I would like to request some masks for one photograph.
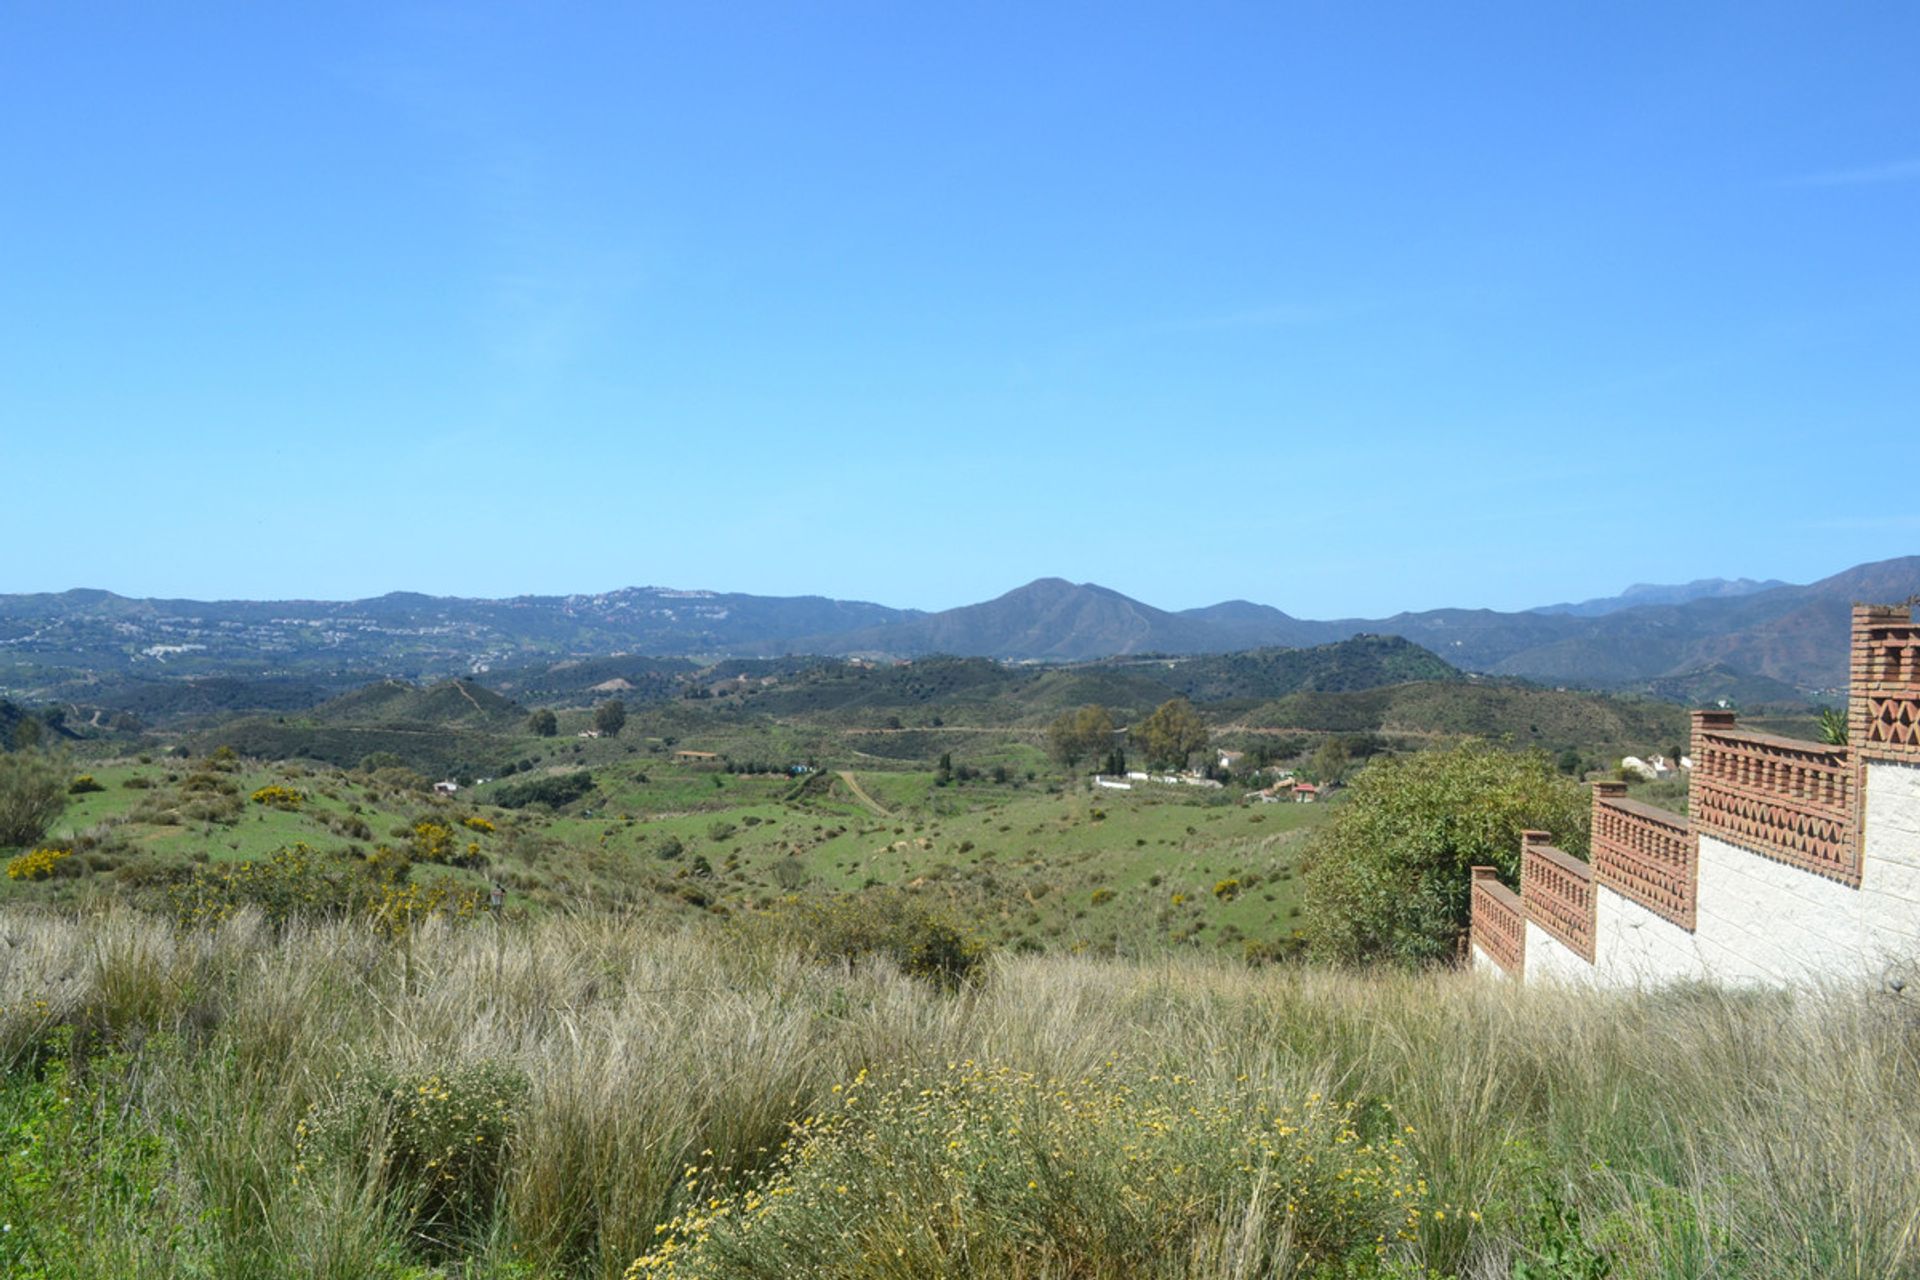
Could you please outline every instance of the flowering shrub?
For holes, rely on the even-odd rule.
[[[312,1176],[327,1165],[343,1166],[373,1181],[377,1200],[393,1203],[409,1216],[415,1237],[449,1239],[483,1226],[494,1209],[507,1169],[518,1114],[527,1094],[527,1078],[514,1069],[490,1060],[441,1071],[399,1071],[383,1066],[366,1067],[341,1078],[329,1099],[313,1104],[295,1132],[295,1180]]]
[[[260,788],[253,792],[250,797],[253,803],[288,811],[297,811],[305,799],[300,792],[290,787],[275,784]]]
[[[1101,905],[1113,899],[1116,895],[1113,889],[1106,887],[1102,887],[1093,891],[1090,897],[1091,904],[1096,906]]]
[[[17,880],[36,880],[51,877],[61,861],[71,855],[72,849],[63,847],[41,847],[9,859],[6,866],[7,878]]]
[[[659,1245],[630,1266],[627,1279],[872,1274],[879,1258],[892,1275],[1174,1275],[1231,1252],[1239,1275],[1380,1274],[1428,1216],[1451,1212],[1433,1201],[1389,1107],[1334,1103],[1316,1094],[1284,1102],[1263,1087],[1127,1069],[1116,1060],[1080,1079],[1048,1079],[1002,1066],[962,1062],[871,1083],[864,1071],[823,1112],[797,1125],[764,1183],[702,1201],[662,1229]],[[703,1171],[688,1169],[689,1188]]]
[[[482,913],[483,899],[479,891],[439,881],[426,884],[388,880],[382,884],[366,905],[366,915],[375,927],[391,939],[401,939],[420,922],[437,915],[457,920],[470,920]]]
[[[169,904],[176,921],[188,927],[213,928],[244,906],[259,908],[271,923],[279,925],[299,915],[318,915],[343,912],[352,900],[355,888],[346,868],[324,862],[318,853],[302,842],[276,851],[265,860],[224,862],[194,867],[188,878],[170,887]]]
[[[449,861],[454,849],[453,831],[449,826],[432,820],[423,820],[413,825],[411,838],[413,856],[420,861],[443,863]]]
[[[470,842],[462,849],[456,842],[453,827],[431,820],[422,820],[412,827],[410,850],[412,858],[418,861],[465,867],[477,866],[484,862],[477,843]]]
[[[68,793],[77,795],[103,791],[107,789],[90,774],[83,774],[75,778],[68,786]]]
[[[470,816],[462,820],[462,825],[473,831],[489,835],[495,831],[495,825],[489,820],[480,816]]]
[[[300,842],[259,861],[233,861],[195,867],[189,877],[169,888],[169,904],[176,921],[188,927],[211,928],[246,906],[259,909],[274,926],[302,917],[351,916],[364,919],[389,938],[401,938],[428,915],[467,920],[479,913],[483,900],[480,891],[440,882],[425,884],[409,882],[406,854],[384,848],[365,864],[346,857],[321,854]]]
[[[1212,891],[1215,896],[1222,901],[1231,901],[1238,896],[1242,886],[1238,879],[1229,878],[1217,882],[1213,887]]]

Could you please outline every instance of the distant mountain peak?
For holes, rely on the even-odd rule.
[[[1564,603],[1534,608],[1531,613],[1582,617],[1598,617],[1635,607],[1684,604],[1703,599],[1732,599],[1789,586],[1786,582],[1777,579],[1757,580],[1747,578],[1729,579],[1716,577],[1698,579],[1682,584],[1659,584],[1637,583],[1629,586],[1617,596],[1596,598],[1576,603]]]

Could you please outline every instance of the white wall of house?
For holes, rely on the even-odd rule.
[[[1868,959],[1882,963],[1920,963],[1920,765],[1869,762],[1866,769],[1865,808],[1863,828],[1862,924]]]
[[[1605,984],[1619,986],[1649,985],[1704,977],[1707,970],[1692,933],[1606,886],[1596,886],[1596,978]]]
[[[1779,984],[1824,979],[1846,981],[1877,980],[1892,970],[1920,964],[1920,766],[1875,763],[1867,766],[1862,846],[1862,882],[1857,889],[1764,857],[1710,836],[1700,836],[1697,926],[1692,934],[1605,886],[1596,888],[1596,959],[1590,977],[1608,985],[1645,985],[1706,977],[1720,982]],[[1563,974],[1568,960],[1583,964],[1575,954],[1529,922],[1526,971]],[[1535,937],[1543,939],[1544,967],[1536,960]]]
[[[1531,920],[1525,922],[1525,948],[1524,975],[1526,982],[1553,981],[1572,984],[1593,984],[1596,980],[1596,967]]]
[[[1704,834],[1699,839],[1699,888],[1695,944],[1710,976],[1723,982],[1776,984],[1859,972],[1861,892],[1841,883],[1763,857]]]
[[[1501,977],[1507,976],[1505,970],[1482,948],[1477,945],[1470,946],[1472,966],[1475,972],[1485,973]]]

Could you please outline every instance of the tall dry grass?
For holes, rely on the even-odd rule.
[[[399,946],[347,921],[272,930],[247,913],[198,934],[128,910],[80,918],[0,914],[0,1062],[15,1146],[0,1207],[4,1259],[17,1275],[620,1276],[688,1206],[767,1175],[794,1120],[818,1110],[863,1069],[885,1078],[965,1060],[1056,1079],[1179,1072],[1218,1096],[1325,1097],[1394,1108],[1435,1203],[1472,1210],[1423,1219],[1416,1239],[1393,1254],[1398,1273],[1473,1276],[1920,1276],[1920,1015],[1910,1000],[1874,993],[1762,993],[1693,988],[1619,996],[1517,988],[1465,974],[1359,974],[1300,968],[1247,969],[1195,956],[1121,962],[1067,957],[998,957],[980,984],[949,994],[880,966],[823,968],[745,934],[589,916],[505,927],[428,924]],[[453,1095],[434,1114],[350,1106],[373,1072],[411,1099],[485,1063],[524,1082],[507,1141],[491,1164],[463,1149],[461,1195],[486,1201],[426,1218],[394,1186],[402,1126],[477,1124]],[[1251,1275],[1233,1233],[1258,1233],[1264,1208],[1225,1202],[1179,1258],[1102,1259],[1096,1239],[1032,1274]]]

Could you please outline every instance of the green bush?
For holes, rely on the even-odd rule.
[[[943,912],[901,890],[875,889],[851,895],[795,897],[780,901],[750,920],[811,959],[850,965],[867,956],[884,955],[909,974],[951,989],[972,978],[985,958],[985,947]]]
[[[167,897],[172,916],[184,927],[212,928],[245,906],[259,909],[271,924],[280,925],[296,918],[342,914],[371,900],[373,884],[358,863],[350,859],[320,854],[304,844],[294,844],[260,860],[223,862],[193,866],[184,878],[170,885]]]
[[[581,770],[570,773],[539,778],[499,787],[491,797],[492,803],[502,808],[516,809],[535,804],[543,804],[556,809],[581,798],[593,789],[594,783],[590,771]]]
[[[1377,758],[1353,778],[1334,819],[1317,833],[1307,850],[1304,871],[1308,941],[1316,957],[1347,964],[1379,960],[1424,965],[1451,960],[1469,921],[1471,866],[1494,865],[1510,883],[1516,882],[1521,830],[1548,830],[1559,847],[1580,857],[1586,855],[1590,800],[1588,790],[1557,772],[1553,761],[1542,752],[1514,753],[1471,740],[1449,750]]]
[[[58,760],[36,752],[20,751],[0,754],[0,847],[23,846],[38,841],[66,807],[68,790],[66,772]]]

